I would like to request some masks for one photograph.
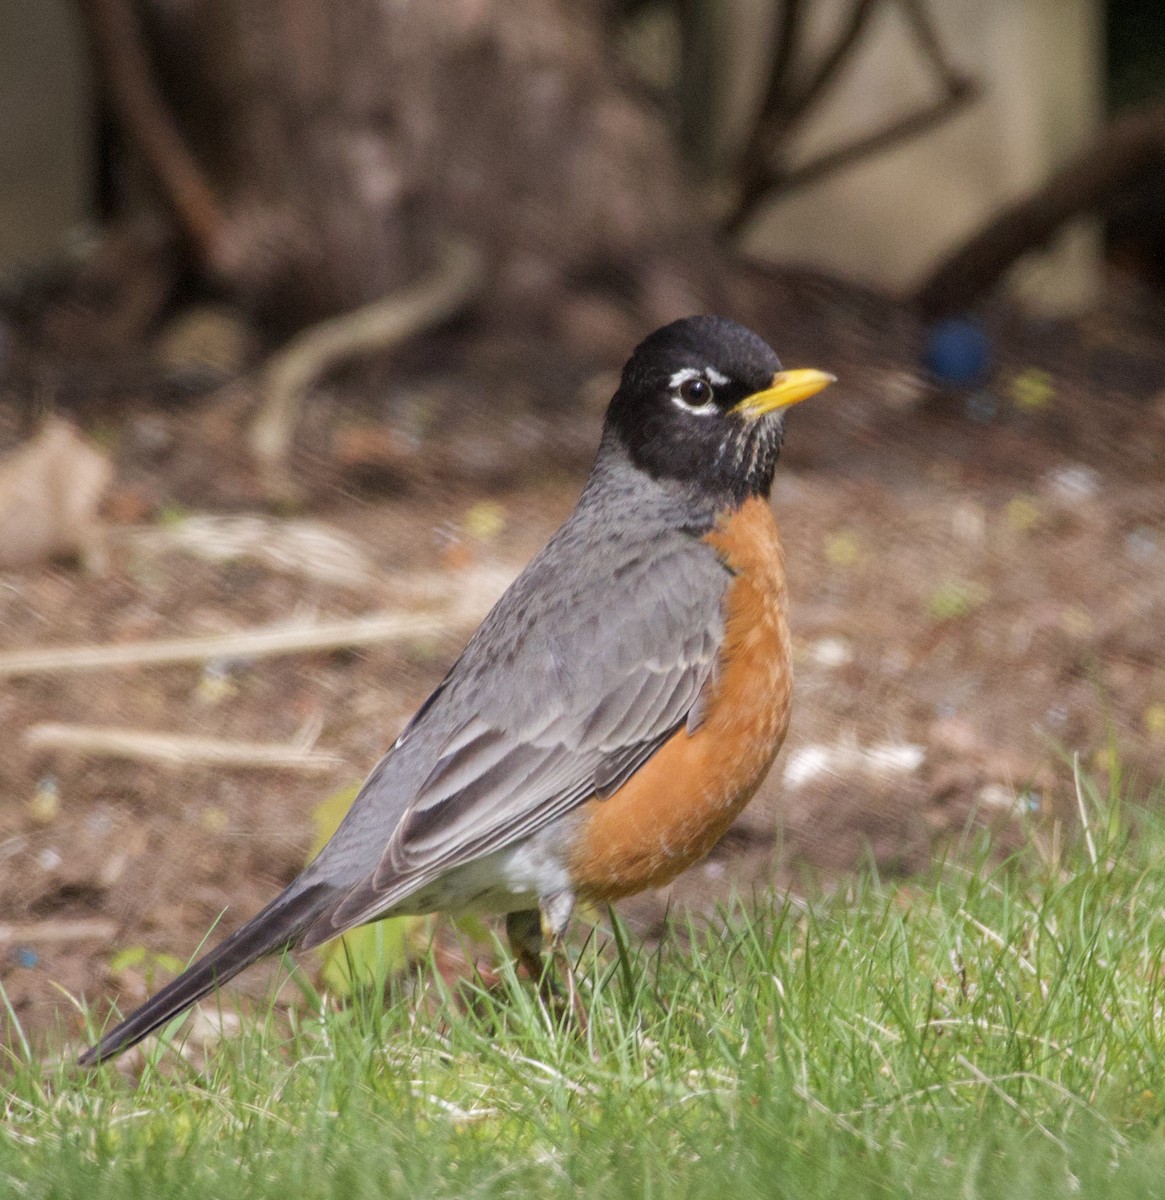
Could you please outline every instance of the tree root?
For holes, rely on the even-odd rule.
[[[309,387],[327,370],[342,360],[364,353],[391,349],[455,314],[477,295],[485,279],[481,254],[467,244],[448,244],[434,272],[410,288],[363,307],[323,321],[298,334],[266,363],[260,382],[260,407],[248,434],[249,445],[259,467],[264,488],[271,498],[293,499],[295,490],[287,471],[287,462],[303,398]]]

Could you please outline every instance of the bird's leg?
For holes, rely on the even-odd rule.
[[[549,942],[552,956],[560,961],[567,988],[567,1007],[578,1031],[585,1032],[587,1025],[587,1017],[576,984],[572,962],[565,946],[565,936],[575,904],[574,894],[568,889],[540,898],[541,928],[543,935]]]
[[[574,895],[567,890],[542,899],[540,908],[509,913],[506,918],[506,932],[514,955],[538,984],[540,996],[550,1009],[561,1011],[563,1006],[562,993],[555,988],[553,973],[547,969],[543,957],[543,945],[549,940],[552,957],[560,961],[566,985],[566,1006],[578,1028],[584,1031],[586,1027],[586,1015],[579,996],[570,959],[564,948],[564,937],[574,905]]]
[[[544,972],[542,918],[538,908],[513,912],[506,915],[506,932],[513,954],[535,982],[541,986]]]

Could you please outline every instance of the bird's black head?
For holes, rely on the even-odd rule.
[[[783,436],[783,410],[824,388],[833,378],[819,371],[782,371],[778,356],[760,337],[732,321],[717,316],[695,316],[673,322],[650,335],[636,349],[623,370],[620,386],[610,405],[606,420],[607,437],[616,436],[636,466],[654,476],[681,480],[736,507],[750,496],[768,496]]]

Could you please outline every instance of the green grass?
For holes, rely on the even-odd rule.
[[[9,1048],[8,1095],[0,1111],[0,1194],[38,1198],[499,1196],[878,1197],[1152,1196],[1165,1194],[1165,825],[1148,810],[1129,819],[1117,805],[1085,796],[1089,836],[1059,849],[1033,831],[1024,851],[1000,864],[987,843],[965,847],[928,879],[887,885],[866,872],[835,895],[804,905],[778,898],[728,912],[715,927],[683,927],[649,954],[617,930],[597,933],[583,950],[579,967],[592,1018],[584,1035],[561,1028],[542,1010],[531,988],[504,971],[500,990],[475,992],[468,1008],[447,994],[431,969],[398,984],[388,1005],[370,991],[293,1027],[263,1024],[214,1049],[200,1070],[161,1048],[135,1083],[110,1068],[92,1073],[32,1061],[20,1045]]]

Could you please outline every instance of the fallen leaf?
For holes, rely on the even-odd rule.
[[[506,513],[503,505],[494,501],[482,501],[472,505],[465,515],[464,522],[466,531],[470,536],[482,541],[491,541],[497,538],[506,528]]]
[[[62,419],[50,418],[35,438],[0,464],[0,569],[32,565],[52,558],[94,551],[98,546],[99,524],[96,510],[114,475],[109,459]]]
[[[1014,405],[1023,410],[1032,410],[1045,407],[1053,400],[1055,393],[1053,378],[1048,371],[1036,368],[1028,368],[1015,375],[1010,382],[1008,389],[1008,395]]]
[[[825,557],[832,566],[847,567],[855,564],[859,556],[859,547],[858,540],[855,534],[847,530],[840,530],[829,533],[825,540]]]
[[[1036,527],[1042,519],[1042,513],[1038,503],[1031,495],[1018,495],[1009,500],[1005,507],[1005,518],[1009,527],[1017,531],[1026,533]]]

